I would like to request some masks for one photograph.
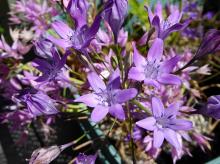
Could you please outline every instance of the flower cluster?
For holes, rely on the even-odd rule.
[[[132,157],[128,157],[134,161],[139,159],[138,151],[144,152],[145,156],[156,159],[161,151],[170,151],[173,158],[174,163],[185,154],[190,154],[190,144],[199,144],[203,149],[209,145],[209,138],[204,135],[204,131],[199,130],[195,117],[199,116],[220,119],[220,95],[214,95],[205,100],[205,95],[199,87],[199,80],[203,80],[211,71],[207,63],[202,66],[192,66],[195,62],[208,55],[218,52],[220,48],[220,31],[213,29],[206,33],[198,46],[186,46],[187,42],[181,45],[181,41],[189,39],[187,33],[191,24],[195,19],[190,11],[190,4],[185,4],[184,9],[180,10],[178,5],[170,4],[165,7],[169,11],[164,16],[163,5],[159,2],[154,5],[154,9],[149,6],[141,6],[149,20],[149,29],[140,34],[135,29],[127,31],[122,24],[128,24],[127,15],[132,16],[128,9],[129,4],[127,0],[108,0],[97,5],[87,0],[69,0],[65,1],[53,0],[48,1],[26,0],[21,0],[12,5],[10,21],[18,26],[22,24],[26,28],[12,31],[13,43],[10,47],[2,35],[0,41],[0,63],[1,67],[0,84],[1,96],[10,101],[10,105],[6,106],[11,112],[6,112],[0,117],[2,123],[11,122],[17,122],[22,130],[26,131],[33,120],[43,117],[47,125],[55,121],[57,115],[61,117],[65,113],[82,114],[91,122],[109,127],[109,122],[113,122],[111,128],[103,129],[107,137],[117,138],[119,145],[131,145]],[[33,152],[29,163],[50,163],[65,149],[76,144],[78,142],[71,142],[64,145],[38,149]],[[99,150],[95,155],[87,155],[80,153],[78,157],[72,161],[76,163],[94,163],[99,154]],[[111,136],[113,130],[118,131],[118,136]],[[198,102],[203,102],[200,108],[196,110]],[[195,37],[197,41],[201,39]]]

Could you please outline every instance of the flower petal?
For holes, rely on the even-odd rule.
[[[139,81],[143,81],[145,79],[145,75],[143,74],[141,69],[137,67],[132,67],[129,72],[128,77],[130,79],[131,79]]]
[[[147,130],[153,131],[155,128],[156,121],[154,117],[148,117],[144,119],[137,122],[136,121],[136,125]]]
[[[118,103],[120,104],[132,99],[137,95],[137,90],[134,88],[131,88],[127,89],[119,90],[116,95],[116,99],[117,103]]]
[[[164,114],[164,110],[165,112],[164,107],[164,106],[162,102],[159,98],[155,97],[153,97],[152,100],[152,110],[154,117],[159,118],[157,117],[162,117]]]
[[[98,105],[99,101],[98,100],[97,95],[96,95],[92,93],[88,94],[86,94],[75,99],[74,101],[77,102],[81,102],[85,104],[90,107],[94,107]]]
[[[156,80],[150,79],[145,79],[144,82],[146,85],[149,85],[154,87],[158,89],[160,89],[160,85]]]
[[[181,147],[181,145],[178,140],[176,132],[173,130],[168,128],[164,128],[166,129],[163,129],[163,133],[166,140],[173,146],[178,149],[182,148]]]
[[[162,63],[160,67],[161,72],[165,73],[169,73],[172,72],[177,63],[180,59],[180,56],[176,56]]]
[[[193,127],[193,125],[191,121],[180,119],[171,119],[168,124],[168,128],[175,130],[182,130],[186,131],[187,130],[191,130]]]
[[[162,147],[161,146],[164,140],[164,136],[163,132],[159,129],[156,128],[154,131],[153,136],[153,146],[156,148]]]
[[[93,89],[96,93],[100,93],[98,92],[102,91],[106,89],[106,86],[102,79],[96,74],[96,73],[93,72],[89,73],[87,77],[90,84]]]
[[[164,74],[166,73],[162,74],[161,76],[157,77],[157,79],[160,83],[165,84],[177,85],[181,85],[182,81],[181,80],[178,76],[171,74]]]
[[[47,38],[49,40],[53,43],[60,47],[61,47],[66,50],[66,48],[70,47],[70,44],[69,46],[68,41],[67,43],[65,39],[62,39],[56,38],[50,35],[48,35]]]
[[[109,107],[103,106],[97,105],[99,106],[96,106],[93,110],[91,114],[91,121],[95,122],[96,123],[100,122],[108,113],[109,111]]]
[[[135,42],[132,42],[133,52],[134,50],[133,56],[133,60],[136,67],[144,67],[142,66],[146,65],[146,60],[138,51],[136,47]]]
[[[125,121],[125,114],[123,109],[121,105],[120,104],[116,104],[114,105],[113,105],[109,108],[109,112],[110,114],[118,119],[123,121],[124,119]]]
[[[165,116],[170,119],[171,118],[176,118],[176,116],[180,108],[181,103],[182,102],[179,101],[175,102],[169,105],[167,109],[166,107],[165,114]]]
[[[53,22],[51,26],[52,26],[52,27],[57,33],[59,35],[64,39],[66,39],[68,36],[69,35],[73,33],[73,30],[65,23],[61,21],[56,21],[54,22]]]
[[[159,62],[161,59],[163,52],[163,40],[162,40],[158,38],[156,38],[148,52],[147,59],[149,62]]]

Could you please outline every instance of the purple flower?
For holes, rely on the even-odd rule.
[[[34,41],[36,55],[37,55],[43,58],[47,58],[47,59],[52,57],[53,56],[52,53],[51,49],[54,47],[53,43],[46,39],[42,37],[43,38],[39,38],[39,41],[38,39],[35,43]]]
[[[104,14],[105,19],[109,24],[113,32],[114,36],[115,43],[117,43],[118,38],[118,34],[120,30],[126,16],[128,11],[128,1],[126,0],[109,0],[105,6],[105,16]]]
[[[220,31],[215,29],[212,29],[208,31],[205,35],[195,55],[182,69],[181,67],[181,70],[187,67],[193,63],[194,61],[199,59],[209,54],[216,53],[218,51],[220,51]]]
[[[56,22],[52,23],[52,27],[61,38],[56,38],[50,35],[47,38],[52,42],[66,50],[70,49],[68,48],[73,48],[78,51],[83,52],[87,51],[85,49],[89,46],[91,41],[95,38],[96,33],[98,32],[101,20],[101,14],[98,14],[95,18],[95,19],[91,27],[89,27],[86,25],[80,28],[76,28],[75,30],[71,29],[67,24],[61,21],[54,21]]]
[[[172,145],[176,148],[181,148],[181,145],[178,140],[177,135],[177,131],[180,130],[190,130],[192,127],[192,122],[185,120],[181,119],[177,119],[176,117],[178,113],[179,107],[180,109],[180,104],[176,102],[176,103],[171,104],[167,109],[164,109],[164,107],[160,99],[153,96],[151,104],[152,108],[152,112],[153,116],[136,122],[136,125],[143,128],[147,130],[153,131],[153,136],[154,140],[153,141],[153,145],[155,148],[159,148],[162,144],[164,140],[164,138]]]
[[[82,153],[80,153],[77,157],[77,158],[74,164],[95,164],[96,159],[97,157],[97,153],[94,155],[86,155]]]
[[[206,115],[207,116],[212,117],[216,119],[220,119],[220,95],[217,95],[209,97],[207,102],[205,106],[200,109],[201,110],[195,111],[198,112],[200,114]]]
[[[94,92],[92,93],[87,94],[80,97],[75,100],[77,102],[82,102],[86,104],[86,105],[90,107],[94,107],[94,109],[92,112],[91,116],[91,120],[94,122],[98,122],[100,121],[109,113],[113,116],[120,120],[125,120],[125,114],[121,104],[135,97],[137,93],[137,90],[133,88],[127,89],[122,89],[124,90],[119,89],[120,87],[120,77],[118,76],[110,80],[106,87],[105,83],[102,80],[95,72],[88,74],[88,80]]]
[[[161,60],[163,52],[163,42],[161,39],[157,38],[154,42],[149,51],[146,59],[142,56],[141,56],[136,48],[135,44],[133,42],[133,47],[134,51],[133,58],[135,66],[130,69],[129,74],[129,78],[135,80],[140,81],[144,81],[145,84],[151,85],[158,88],[161,87],[159,83],[166,84],[180,85],[181,81],[179,77],[175,75],[171,74],[172,71],[176,65],[179,60],[179,56],[176,56],[168,60],[161,62]]]
[[[85,25],[87,25],[87,13],[89,5],[87,1],[88,0],[70,0],[68,5],[67,7],[67,11],[71,16],[74,20],[76,25],[76,29],[79,29]]]
[[[68,55],[68,53],[66,53],[61,59],[58,52],[54,47],[51,49],[51,53],[53,56],[54,57],[47,60],[45,59],[35,59],[34,62],[39,66],[36,66],[37,69],[43,73],[44,74],[35,80],[37,82],[46,82],[51,81],[56,79],[58,80],[62,79],[62,70],[61,70],[64,66],[66,62],[66,59]]]
[[[19,95],[14,96],[14,100],[19,103],[23,103],[27,108],[29,113],[30,112],[33,116],[47,115],[51,115],[56,114],[59,112],[54,105],[54,103],[55,101],[49,97],[49,96],[44,93],[40,91],[38,91],[34,89],[25,89],[27,90],[23,90]]]
[[[166,20],[163,19],[162,10],[162,5],[159,1],[156,5],[155,11],[153,14],[152,12],[150,8],[151,7],[147,7],[148,15],[150,23],[156,28],[157,33],[158,37],[164,40],[169,34],[175,31],[178,31],[184,29],[189,23],[189,21],[185,21],[183,24],[179,23],[182,17],[182,11],[181,13],[177,7],[172,9],[171,13]]]

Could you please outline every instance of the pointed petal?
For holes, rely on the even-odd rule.
[[[168,60],[167,60],[161,64],[160,69],[163,73],[168,73],[172,72],[174,68],[179,61],[181,57],[180,56],[176,56],[172,58]]]
[[[70,47],[70,46],[66,41],[65,39],[61,39],[53,37],[54,36],[49,35],[48,37],[47,35],[47,39],[51,41],[53,43],[60,47],[61,47],[66,50],[66,48]]]
[[[156,148],[160,148],[164,140],[164,136],[163,132],[159,129],[156,128],[154,131],[153,136],[153,146]]]
[[[139,81],[143,81],[145,79],[145,75],[141,72],[143,72],[143,70],[137,67],[132,67],[129,72],[128,77],[130,79],[131,79]]]
[[[141,67],[145,65],[146,65],[146,60],[138,51],[134,42],[132,42],[133,52],[134,50],[133,57],[133,61],[136,67]]]
[[[99,106],[96,106],[93,110],[91,114],[91,121],[95,122],[96,123],[100,122],[103,118],[104,120],[104,117],[108,114],[109,110],[109,107],[103,106],[97,105]]]
[[[178,140],[176,132],[173,130],[168,128],[164,128],[166,129],[163,129],[164,136],[167,141],[173,146],[178,149],[182,148],[181,147],[181,145]]]
[[[131,88],[129,89],[125,89],[121,90],[116,93],[116,99],[117,103],[118,103],[120,104],[132,99],[137,95],[137,90],[135,88]]]
[[[38,82],[42,82],[41,83],[46,81],[49,80],[49,76],[47,74],[43,74],[43,75],[34,80],[34,81]]]
[[[158,38],[156,38],[148,52],[147,59],[149,62],[159,62],[161,59],[163,52],[163,40],[162,40]]]
[[[191,130],[193,127],[193,125],[191,121],[180,119],[174,119],[170,120],[167,127],[174,130],[182,130],[186,131],[187,130]]]
[[[152,26],[154,26],[156,30],[158,39],[161,33],[160,19],[157,15],[153,18],[152,22]]]
[[[188,24],[188,21],[187,23],[181,24],[182,23],[177,23],[172,26],[164,31],[163,30],[163,34],[162,32],[160,38],[164,40],[167,36],[168,37],[170,33],[184,29]]]
[[[93,73],[89,73],[87,77],[90,84],[93,89],[96,93],[98,93],[106,89],[105,83],[103,81],[96,73],[92,72]]]
[[[152,100],[152,110],[154,117],[158,118],[163,116],[164,114],[164,106],[162,102],[159,98],[155,97],[153,97]]]
[[[97,95],[96,95],[92,93],[88,94],[86,94],[75,99],[74,101],[77,102],[81,102],[85,104],[90,107],[94,107],[98,105],[99,102],[98,99]]]
[[[170,119],[172,118],[176,118],[176,116],[180,108],[181,103],[179,102],[181,101],[176,101],[178,102],[175,102],[171,104],[170,104],[168,108],[166,108],[165,112],[165,116]]]
[[[160,89],[160,85],[156,80],[150,79],[145,79],[144,82],[146,85],[149,85],[154,87],[158,89]]]
[[[147,130],[153,131],[155,128],[156,121],[154,117],[150,117],[146,118],[137,122],[136,121],[136,125]]]
[[[51,26],[52,26],[52,27],[57,33],[59,35],[64,39],[66,39],[68,36],[69,35],[73,33],[73,30],[65,23],[61,21],[56,21],[54,22],[53,22]]]
[[[157,77],[157,79],[160,83],[165,84],[177,85],[181,85],[182,81],[181,80],[178,76],[171,74],[164,74],[166,73],[162,74],[161,76]]]
[[[112,105],[109,109],[109,113],[113,116],[122,121],[125,120],[125,114],[123,109],[121,105],[119,104],[114,104],[116,105]]]

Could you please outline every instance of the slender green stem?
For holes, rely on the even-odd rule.
[[[131,103],[135,105],[139,108],[144,111],[149,115],[151,115],[151,112],[146,108],[138,101],[136,100],[132,100]]]
[[[126,102],[126,107],[128,111],[129,122],[129,126],[130,140],[131,151],[133,164],[136,164],[135,153],[133,140],[132,127],[132,121],[131,112],[129,108],[129,104],[127,103]]]
[[[116,118],[115,118],[107,134],[108,137],[113,128],[117,120]]]

